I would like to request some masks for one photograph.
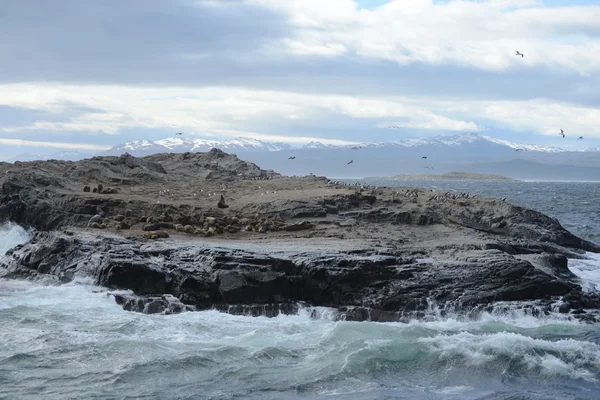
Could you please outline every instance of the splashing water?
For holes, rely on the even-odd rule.
[[[429,321],[412,321],[408,324],[335,321],[330,310],[303,310],[297,315],[272,318],[236,316],[209,311],[164,316],[125,312],[107,291],[84,280],[60,286],[47,286],[32,282],[0,280],[0,398],[88,398],[105,399],[122,398],[307,399],[509,399],[600,399],[600,326],[581,323],[563,314],[551,313],[542,317],[534,316],[525,309],[499,303],[492,312],[483,312],[475,319],[468,320],[454,316],[439,317]],[[600,286],[600,256],[589,254],[587,260],[569,260],[569,268],[581,277],[585,290],[598,290]],[[26,242],[30,235],[20,227],[7,224],[0,236],[0,255],[12,246]],[[594,221],[582,220],[580,214],[592,215],[594,204],[568,211],[570,224],[592,230],[582,232],[592,239],[600,236]],[[545,197],[532,200],[542,203],[558,200]]]
[[[27,243],[30,238],[30,233],[18,225],[10,222],[6,223],[0,225],[0,256],[5,254],[8,250],[18,245]]]

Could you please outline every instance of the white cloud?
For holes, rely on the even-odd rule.
[[[353,0],[316,1],[308,0],[247,0],[286,13],[295,29],[292,37],[282,39],[282,44],[293,54],[330,55],[351,53],[366,58],[393,61],[403,65],[413,63],[442,64],[455,64],[480,69],[498,71],[523,67],[541,67],[571,71],[585,76],[600,71],[600,6],[561,7],[543,8],[541,2],[533,0],[492,0],[476,2],[456,0],[436,5],[430,0],[394,0],[374,10],[361,10]],[[516,49],[526,54],[525,58],[515,57]]]
[[[375,128],[386,128],[391,125],[409,128],[438,131],[482,131],[487,123],[503,126],[515,131],[555,136],[560,128],[571,134],[600,138],[600,114],[598,110],[545,99],[518,101],[487,101],[397,97],[361,97],[296,93],[224,87],[196,88],[149,88],[106,86],[42,84],[0,85],[0,104],[48,112],[62,118],[63,122],[39,120],[23,126],[3,127],[0,131],[19,132],[24,136],[43,130],[50,133],[66,131],[115,134],[126,128],[155,128],[184,130],[190,134],[221,136],[245,136],[263,140],[304,143],[316,140],[333,144],[347,144],[353,141],[329,137],[322,138],[315,132],[330,127],[354,127],[357,121]],[[300,127],[293,135],[286,131],[266,133],[264,128],[274,121],[282,121],[286,127]],[[75,105],[80,110],[91,110],[71,116],[68,110]]]
[[[582,135],[600,138],[600,113],[597,109],[580,107],[568,104],[561,104],[542,99],[530,100],[532,101],[511,102],[507,101],[483,102],[478,105],[473,103],[474,112],[479,113],[482,117],[497,121],[503,125],[520,132],[531,132],[551,136],[557,136],[562,128],[569,136]]]
[[[36,141],[17,139],[12,139],[0,138],[0,144],[10,146],[20,146],[40,148],[54,148],[69,149],[92,150],[106,150],[110,147],[105,146],[90,144],[74,143],[58,142],[40,141]]]
[[[25,126],[2,128],[6,132],[47,130],[52,131],[82,131],[112,134],[118,133],[120,129],[137,127],[185,129],[199,134],[207,132],[230,136],[241,135],[265,139],[267,135],[257,132],[252,127],[266,124],[273,119],[287,120],[290,124],[299,123],[310,124],[316,129],[331,123],[322,118],[323,112],[351,119],[372,120],[373,128],[383,119],[399,119],[398,124],[408,127],[441,130],[477,130],[477,126],[471,121],[462,121],[431,111],[427,105],[427,100],[401,98],[387,99],[368,97],[359,98],[348,96],[307,94],[222,87],[200,88],[144,88],[109,86],[85,86],[46,84],[18,84],[0,86],[0,104],[44,111],[59,115],[73,105],[94,110],[71,117],[65,113],[66,121],[35,121]],[[289,139],[295,142],[319,140],[324,142],[328,140],[302,135]],[[284,140],[282,134],[271,140]]]

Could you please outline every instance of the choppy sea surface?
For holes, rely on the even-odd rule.
[[[600,326],[583,324],[562,314],[554,314],[541,318],[533,317],[518,310],[485,314],[475,321],[450,317],[404,324],[335,321],[327,309],[317,309],[317,319],[309,309],[296,316],[280,316],[272,319],[228,315],[210,311],[164,316],[126,312],[102,289],[83,279],[66,285],[56,286],[24,281],[0,280],[0,399],[293,399],[600,399]],[[393,182],[394,185],[433,187],[507,198],[512,202],[534,207],[559,219],[568,229],[591,240],[600,239],[600,209],[593,203],[600,193],[600,184],[541,182]],[[585,290],[597,290],[600,286],[600,257],[590,254],[589,260],[571,260],[569,267],[583,279]],[[13,246],[28,241],[29,234],[13,224],[0,226],[0,255]]]

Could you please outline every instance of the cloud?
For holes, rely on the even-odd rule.
[[[202,80],[202,69],[213,70],[221,69],[234,71],[245,62],[245,58],[261,48],[262,44],[284,35],[286,30],[283,20],[270,10],[249,4],[243,0],[215,2],[180,0],[105,0],[59,0],[50,2],[31,0],[3,0],[0,15],[0,79],[13,82],[50,80],[63,81],[102,81],[106,82],[151,80],[167,82],[180,76]]]
[[[538,67],[575,72],[582,75],[600,72],[600,6],[539,8],[540,3],[534,0],[494,0],[475,2],[456,0],[438,4],[428,0],[394,0],[373,10],[360,9],[353,0],[336,0],[332,6],[323,6],[322,1],[307,1],[250,0],[255,3],[288,15],[290,24],[295,28],[291,36],[280,40],[290,53],[297,54],[296,47],[289,44],[303,43],[306,55],[309,49],[315,49],[314,56],[322,55],[322,47],[346,49],[344,53],[367,58],[392,61],[401,65],[420,63],[437,65],[452,64],[492,71],[501,71],[524,67]],[[515,57],[515,49],[527,54],[524,59]]]
[[[12,139],[0,138],[0,144],[8,146],[20,146],[40,148],[59,148],[63,149],[86,150],[105,150],[111,147],[109,146],[105,146],[92,144],[72,143],[55,142],[43,141],[36,141],[17,139]]]
[[[406,97],[398,96],[363,97],[271,91],[226,87],[182,88],[148,88],[113,86],[49,85],[16,84],[12,85],[0,85],[0,104],[16,104],[20,107],[37,110],[43,115],[63,116],[62,120],[46,120],[42,118],[17,127],[0,128],[4,133],[19,134],[21,138],[38,135],[40,131],[61,133],[76,132],[80,135],[115,134],[137,128],[185,131],[200,136],[244,136],[267,140],[301,143],[316,140],[331,143],[354,142],[360,139],[340,136],[346,130],[355,129],[359,123],[365,133],[377,129],[386,129],[391,125],[421,130],[421,134],[457,131],[474,131],[485,130],[486,125],[501,126],[519,132],[553,135],[561,127],[567,131],[592,137],[600,137],[600,113],[595,109],[543,99],[520,101],[491,101],[469,100],[458,102],[446,99]],[[279,131],[273,132],[268,128],[272,124],[277,124]],[[72,115],[70,111],[75,105],[79,112]]]
[[[400,125],[413,128],[457,131],[478,129],[472,121],[463,121],[437,114],[417,99],[386,99],[366,97],[358,98],[349,96],[304,94],[289,92],[264,91],[225,87],[199,88],[147,88],[104,86],[79,86],[18,84],[0,86],[0,104],[10,104],[27,109],[35,109],[46,113],[59,114],[70,109],[67,105],[78,104],[81,109],[90,109],[89,113],[81,113],[63,121],[47,121],[42,119],[26,125],[0,129],[9,133],[45,130],[50,131],[81,131],[117,134],[121,129],[134,127],[155,128],[177,127],[201,134],[205,132],[215,134],[258,137],[258,133],[251,131],[263,121],[272,119],[285,120],[292,126],[301,118],[303,124],[310,123],[314,129],[327,124],[328,117],[335,115],[352,119],[370,120],[373,128],[382,120],[393,120]],[[338,138],[322,138],[332,140]]]
[[[3,0],[0,17],[0,135],[8,139],[56,141],[66,144],[73,140],[99,145],[144,134],[165,135],[175,129],[203,136],[243,136],[296,143],[316,140],[331,143],[394,139],[401,135],[423,136],[449,132],[502,130],[521,135],[554,135],[558,125],[570,133],[600,138],[598,118],[600,78],[600,6],[546,7],[537,0],[438,1],[426,0],[394,0],[373,9],[363,9],[354,0],[104,0],[59,0],[45,3],[33,0]],[[515,49],[525,53],[525,58],[514,56]],[[390,124],[404,129],[388,130]]]

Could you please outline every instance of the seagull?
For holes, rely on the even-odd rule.
[[[523,151],[523,149],[519,148],[515,150],[516,152],[521,151]]]
[[[516,51],[516,55],[519,56],[520,55],[523,59],[524,55],[518,51]]]
[[[565,136],[563,129],[560,129],[561,133],[560,131],[560,136],[561,134],[564,139],[566,135]]]
[[[353,162],[353,160],[352,160],[348,162],[347,165],[354,163]]]
[[[184,133],[180,132],[177,132],[176,135],[181,135]]]
[[[578,139],[583,139],[583,136],[579,136],[581,137],[578,137]]]
[[[422,156],[421,160],[422,159],[427,159],[427,156]]]
[[[293,160],[297,157],[294,156],[292,156],[287,159],[289,160]]]
[[[351,150],[358,150],[362,148],[360,146],[356,146],[351,148],[353,149]]]

